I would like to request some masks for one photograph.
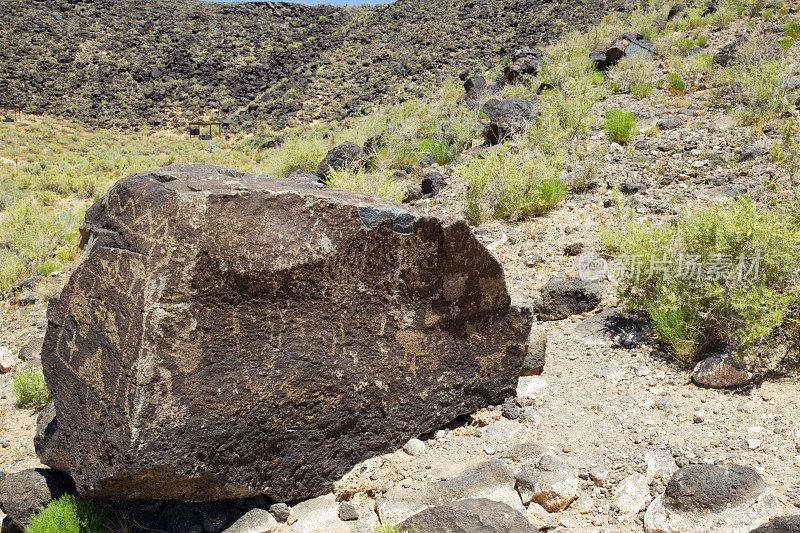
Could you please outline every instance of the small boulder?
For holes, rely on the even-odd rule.
[[[277,520],[273,517],[271,513],[263,509],[255,508],[245,514],[224,531],[224,533],[271,533],[279,527]]]
[[[408,441],[403,447],[403,450],[409,455],[413,456],[417,456],[421,454],[425,451],[425,443],[418,439],[414,438]]]
[[[754,469],[738,465],[722,466],[707,464],[685,466],[673,476],[667,484],[665,492],[654,500],[645,513],[644,524],[646,533],[704,533],[714,531],[730,533],[746,533],[779,514],[782,509],[774,493]]]
[[[529,79],[525,76],[536,77],[543,62],[548,58],[544,51],[536,49],[523,48],[514,52],[511,57],[511,62],[504,67],[503,77],[506,84],[525,83]]]
[[[750,533],[800,533],[800,515],[796,515],[790,516],[776,518],[761,526],[751,531]]]
[[[366,160],[366,154],[360,146],[352,142],[347,141],[330,150],[319,164],[317,168],[316,175],[323,181],[327,180],[327,175],[332,170],[341,170],[347,168],[359,168],[363,166]]]
[[[502,503],[483,498],[476,498],[450,502],[426,509],[409,518],[400,524],[398,528],[399,532],[455,533],[535,533],[535,529],[520,512]]]
[[[529,340],[527,353],[522,366],[521,376],[532,376],[541,375],[544,369],[548,337],[546,331],[536,330],[532,330]]]
[[[9,347],[5,346],[0,346],[0,373],[9,373],[15,371],[18,365],[18,361],[13,351]]]
[[[582,242],[575,242],[568,245],[564,247],[564,254],[567,256],[574,257],[580,255],[583,251],[586,245]]]
[[[338,515],[340,520],[345,521],[355,521],[359,519],[359,515],[358,512],[354,506],[348,502],[342,502],[339,504],[339,508]]]
[[[44,340],[44,335],[35,335],[19,350],[18,358],[22,361],[31,364],[40,364],[40,355]]]
[[[656,122],[656,126],[661,130],[670,130],[679,128],[683,124],[683,120],[678,117],[669,117],[660,119]]]
[[[7,475],[0,482],[0,507],[10,521],[21,529],[30,525],[30,517],[35,513],[44,508],[49,502],[66,494],[76,492],[71,477],[55,470],[40,468],[25,470]]]
[[[484,132],[486,142],[490,145],[496,145],[512,135],[522,132],[528,123],[534,118],[535,106],[532,101],[518,98],[510,98],[504,100],[492,99],[486,102],[483,107],[483,111],[488,117],[490,121]]]
[[[753,379],[753,374],[735,361],[730,353],[726,352],[722,352],[713,355],[698,363],[695,367],[692,374],[692,378],[695,383],[703,387],[719,389],[737,387],[748,383]]]
[[[577,277],[554,277],[541,288],[541,298],[534,302],[534,306],[543,320],[560,320],[572,315],[585,312],[595,308],[600,302],[602,295],[602,290],[599,282],[583,280]]]
[[[614,493],[614,502],[622,514],[636,514],[645,509],[652,499],[649,488],[648,480],[642,474],[634,473],[623,479],[617,487]]]
[[[436,171],[428,170],[423,173],[421,184],[421,190],[424,198],[429,198],[436,195],[447,186],[447,184],[442,174]]]
[[[565,509],[579,496],[579,482],[578,473],[576,469],[560,461],[552,455],[544,454],[535,466],[531,465],[524,466],[516,476],[516,487],[524,505],[534,502],[540,505],[549,512],[559,512]]]

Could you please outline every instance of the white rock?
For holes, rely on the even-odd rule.
[[[228,528],[224,530],[224,533],[271,533],[277,530],[279,525],[276,519],[266,510],[256,508],[251,510],[240,518],[232,525]]]
[[[646,477],[650,479],[655,479],[668,478],[678,470],[677,464],[671,454],[667,452],[648,451],[644,454],[644,458],[646,465]]]
[[[754,450],[758,449],[763,443],[763,441],[758,439],[747,439],[747,442],[749,449]]]
[[[340,520],[338,515],[339,507],[333,494],[328,494],[319,497],[301,502],[292,507],[292,513],[296,520],[292,526],[291,533],[318,533],[323,531],[327,533],[349,533],[351,526]]]
[[[614,494],[614,502],[623,514],[635,514],[644,509],[651,500],[649,485],[646,477],[638,473],[634,473],[625,478],[616,488]]]
[[[543,378],[536,376],[524,376],[519,378],[516,393],[517,397],[524,398],[529,398],[541,392],[549,387],[549,385]]]
[[[425,451],[425,443],[418,439],[412,438],[403,446],[403,450],[408,454],[412,456],[417,456],[421,454]]]
[[[13,372],[17,367],[18,362],[15,355],[9,347],[4,346],[0,346],[0,373],[6,373]]]

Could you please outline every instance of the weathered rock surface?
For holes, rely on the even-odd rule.
[[[278,529],[278,521],[266,510],[256,508],[251,510],[241,517],[229,527],[225,529],[225,533],[269,533]]]
[[[750,532],[751,533],[800,533],[800,515],[790,516],[776,518]]]
[[[487,499],[481,498],[450,502],[424,510],[403,522],[399,526],[398,531],[412,533],[418,532],[435,533],[532,533],[536,531],[521,513],[505,504]]]
[[[720,531],[732,533],[747,533],[781,513],[781,506],[773,492],[753,468],[736,465],[722,466],[700,464],[683,467],[668,482],[665,493],[657,497],[648,508],[645,514],[645,532],[650,533],[710,533]]]
[[[704,387],[721,389],[740,386],[749,382],[753,378],[753,374],[736,362],[730,354],[722,352],[709,357],[698,363],[695,367],[692,374],[692,378],[695,383]]]
[[[533,78],[537,75],[542,63],[547,60],[547,56],[544,51],[536,49],[523,48],[516,51],[511,54],[511,62],[504,66],[503,76],[505,83],[509,84],[524,83],[528,82],[526,76]]]
[[[544,285],[541,290],[541,298],[534,302],[534,307],[538,312],[541,318],[545,320],[559,320],[575,314],[582,313],[595,308],[600,302],[602,295],[602,290],[599,282],[586,280],[569,276],[553,278]]]
[[[19,527],[23,528],[29,525],[31,515],[45,507],[51,501],[60,497],[65,494],[74,492],[75,488],[70,478],[64,474],[54,470],[37,468],[25,470],[7,475],[0,482],[0,507],[11,522]]]
[[[532,101],[518,98],[510,98],[505,100],[493,99],[486,102],[483,107],[483,111],[489,118],[490,122],[484,132],[486,142],[491,145],[495,145],[507,138],[524,130],[525,126],[534,118],[535,105]]]
[[[529,465],[522,468],[516,477],[516,487],[524,504],[534,502],[540,505],[549,512],[558,512],[564,510],[578,497],[579,489],[578,473],[576,469],[560,461],[552,455],[546,454],[541,457],[536,465]]]
[[[641,474],[635,473],[626,477],[617,487],[614,494],[614,502],[621,512],[625,514],[634,514],[638,513],[647,507],[648,503],[652,500],[647,479]]]
[[[316,173],[321,179],[325,180],[331,170],[341,170],[351,168],[355,169],[363,166],[366,160],[366,154],[360,146],[352,142],[347,141],[337,146],[330,150],[319,164]]]
[[[265,495],[281,502],[324,494],[339,477],[366,458],[399,448],[403,443],[465,414],[513,395],[526,350],[531,319],[528,312],[511,306],[501,267],[462,221],[443,221],[367,195],[328,188],[310,180],[278,180],[202,164],[184,164],[125,177],[88,211],[82,230],[83,253],[59,297],[50,301],[42,360],[48,384],[54,395],[60,436],[79,490],[93,496],[114,499],[180,499],[197,501]]]
[[[546,331],[533,329],[531,332],[526,356],[522,366],[521,376],[528,376],[541,375],[544,370],[546,359],[547,341],[548,337]]]
[[[69,460],[59,433],[54,402],[50,401],[45,407],[39,415],[37,419],[37,430],[34,439],[34,447],[37,455],[42,463],[54,469],[65,473],[69,473]]]

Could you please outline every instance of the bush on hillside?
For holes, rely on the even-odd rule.
[[[602,237],[607,248],[619,259],[630,266],[628,275],[621,277],[620,298],[631,308],[648,312],[658,335],[672,347],[679,358],[686,361],[696,361],[715,348],[725,345],[741,351],[760,343],[787,320],[790,308],[800,294],[797,276],[800,265],[800,228],[791,216],[776,209],[765,209],[749,199],[741,198],[729,203],[711,206],[681,218],[673,225],[656,226],[644,221],[623,219],[619,227],[605,232]]]
[[[107,533],[109,530],[107,526],[107,515],[104,510],[90,502],[84,497],[67,494],[56,500],[51,501],[45,508],[31,517],[31,524],[25,529],[25,533]]]
[[[16,404],[20,407],[40,407],[46,405],[51,396],[46,384],[41,370],[31,368],[18,371],[13,377],[12,386],[12,391],[16,400]]]
[[[622,145],[632,139],[636,132],[636,120],[634,114],[628,111],[612,109],[607,112],[605,116],[604,127],[610,139]]]

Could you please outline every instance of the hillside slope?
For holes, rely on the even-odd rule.
[[[389,5],[356,8],[314,7],[277,2],[210,3],[187,0],[48,0],[42,1],[6,0],[0,4],[0,91],[4,102],[23,104],[28,112],[75,118],[104,127],[179,126],[196,117],[221,118],[233,131],[267,127],[275,129],[298,123],[337,119],[366,112],[374,104],[393,103],[423,91],[463,69],[497,61],[516,47],[550,42],[564,30],[586,28],[623,3],[619,0],[522,0],[401,0]]]

